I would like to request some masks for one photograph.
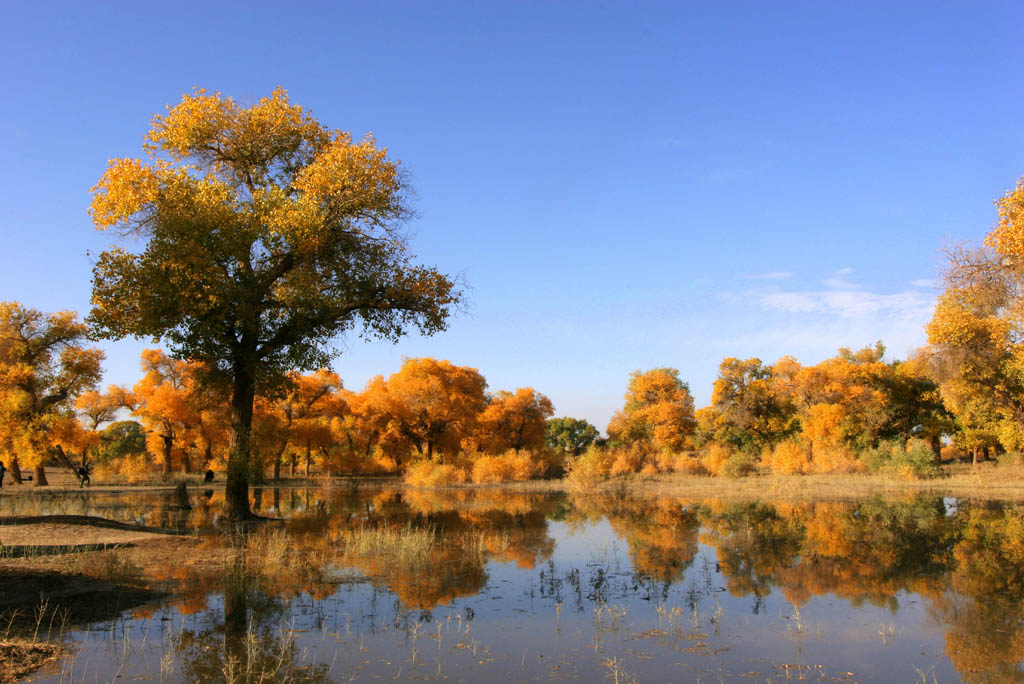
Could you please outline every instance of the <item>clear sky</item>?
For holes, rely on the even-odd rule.
[[[633,370],[673,365],[690,384],[699,406],[707,403],[721,358],[757,356],[768,362],[789,353],[808,363],[882,339],[896,359],[923,342],[944,244],[981,238],[995,220],[992,202],[1024,175],[1022,2],[424,2],[2,2],[0,6],[1,131],[0,299],[17,299],[37,309],[88,311],[92,252],[108,244],[87,218],[89,191],[111,157],[138,156],[151,116],[197,85],[251,102],[281,85],[324,124],[360,135],[370,130],[410,170],[417,195],[414,248],[422,261],[464,276],[472,286],[470,310],[433,339],[409,338],[395,346],[342,339],[335,367],[349,389],[360,389],[372,375],[396,372],[403,356],[436,356],[481,369],[493,390],[530,385],[552,398],[558,414],[584,417],[604,428]],[[139,341],[107,343],[106,381],[132,385],[138,378]]]

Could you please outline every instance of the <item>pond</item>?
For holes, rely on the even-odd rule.
[[[343,486],[313,489],[266,489],[253,493],[261,512],[286,518],[247,535],[212,532],[220,492],[194,492],[192,511],[177,509],[164,494],[93,494],[4,501],[0,514],[80,513],[189,530],[197,541],[168,565],[137,563],[133,575],[142,581],[173,579],[179,588],[169,596],[125,609],[111,619],[73,625],[66,631],[67,657],[29,678],[41,682],[159,681],[164,682],[574,681],[585,682],[1024,682],[1024,506],[929,497],[849,502],[760,502],[533,494],[494,489],[443,492]]]

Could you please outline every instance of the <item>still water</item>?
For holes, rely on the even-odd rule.
[[[34,512],[82,513],[195,531],[195,547],[168,567],[138,567],[146,580],[175,580],[172,596],[127,610],[113,620],[75,626],[68,634],[69,656],[29,681],[50,682],[160,681],[367,682],[787,682],[1024,682],[1024,506],[917,496],[897,501],[784,503],[524,494],[494,489],[447,492],[338,487],[323,489],[266,489],[253,493],[260,511],[286,519],[247,536],[210,532],[219,504],[217,492],[195,493],[192,511],[181,511],[164,495],[95,494],[34,501]]]

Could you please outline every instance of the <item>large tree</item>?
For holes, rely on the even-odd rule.
[[[289,369],[312,370],[328,365],[333,338],[360,325],[363,335],[395,340],[414,327],[426,335],[442,330],[460,294],[450,278],[435,269],[414,264],[400,223],[411,214],[401,168],[370,136],[356,142],[348,133],[324,127],[279,89],[249,107],[227,97],[198,90],[154,119],[144,147],[150,159],[114,159],[95,188],[90,212],[98,229],[116,228],[127,241],[102,253],[94,267],[91,324],[95,333],[111,340],[131,336],[163,339],[177,357],[203,361],[212,372],[226,377],[231,387],[231,450],[228,464],[225,515],[230,519],[248,518],[249,457],[254,395],[260,389],[280,383]]]
[[[976,249],[962,247],[948,250],[949,264],[944,274],[945,286],[927,328],[930,346],[925,352],[940,386],[943,400],[955,416],[959,431],[953,440],[976,455],[998,445],[1007,450],[1024,449],[1024,288],[1024,178],[1016,187],[996,202],[1000,220],[986,238],[984,247]]]

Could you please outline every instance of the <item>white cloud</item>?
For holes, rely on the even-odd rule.
[[[911,281],[911,286],[918,288],[923,288],[932,289],[937,287],[937,282],[933,279],[929,279],[919,279]]]
[[[828,290],[762,293],[758,298],[764,308],[791,313],[812,313],[832,315],[842,318],[862,318],[879,315],[888,315],[900,317],[914,317],[930,313],[935,298],[918,291],[907,291],[888,294],[883,294],[860,290],[833,289]]]
[[[822,281],[823,285],[829,288],[836,289],[856,289],[861,287],[857,284],[847,280],[843,277],[854,272],[852,268],[844,268],[836,271],[830,276]]]
[[[723,331],[713,346],[728,350],[729,355],[752,355],[767,359],[790,354],[812,363],[835,354],[839,346],[857,348],[881,339],[898,359],[910,349],[925,343],[924,327],[931,316],[936,294],[915,281],[914,286],[895,291],[883,291],[849,280],[852,269],[840,269],[823,280],[821,288],[789,289],[776,284],[750,289],[730,297],[717,297],[724,303],[761,309],[761,314],[750,318],[758,323],[744,330]]]

